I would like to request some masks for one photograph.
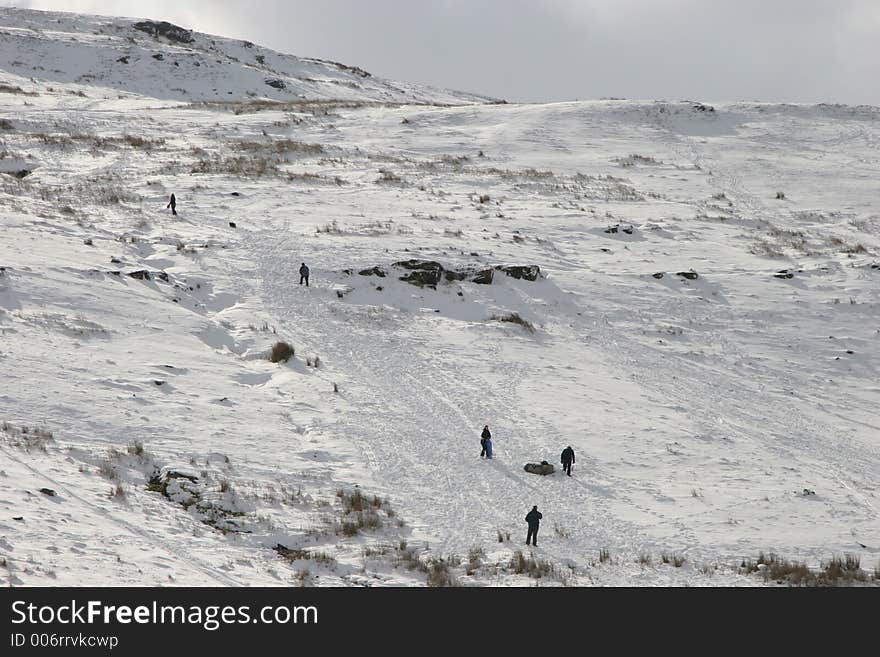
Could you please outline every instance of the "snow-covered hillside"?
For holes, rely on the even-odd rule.
[[[0,58],[6,71],[45,82],[68,83],[90,88],[93,95],[113,97],[119,92],[141,94],[156,98],[196,101],[237,101],[245,98],[282,100],[335,99],[397,103],[455,104],[491,101],[486,97],[378,79],[362,69],[340,63],[283,54],[249,42],[200,33],[161,20],[125,19],[14,9],[1,9],[0,18]]]
[[[764,579],[739,567],[764,552],[817,567],[833,557],[856,556],[870,579],[880,563],[878,477],[880,473],[880,197],[880,109],[866,107],[613,101],[529,105],[463,104],[467,97],[361,78],[351,71],[194,33],[198,46],[175,46],[132,31],[130,21],[0,9],[0,368],[0,583],[18,585],[419,585],[455,582],[464,585],[763,585]],[[535,504],[544,515],[536,549],[525,549],[525,514]],[[243,62],[262,52],[287,90],[263,85],[268,70]],[[278,364],[266,358],[276,341],[289,341],[296,355]],[[496,459],[479,458],[482,425],[493,431]],[[569,444],[577,454],[571,479],[559,472],[559,454]],[[556,464],[558,472],[546,477],[526,473],[523,464],[543,460]],[[511,277],[504,268],[535,265],[538,279]],[[212,40],[224,69],[207,74]],[[299,286],[299,263],[311,266],[311,286]],[[222,103],[192,103],[216,87]],[[112,58],[130,48],[129,65]],[[172,192],[179,215],[165,208]]]

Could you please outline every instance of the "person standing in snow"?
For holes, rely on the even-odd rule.
[[[172,209],[172,213],[175,217],[177,215],[176,210],[176,198],[174,193],[172,193],[168,204],[165,208],[170,208]]]
[[[543,516],[538,510],[536,504],[526,516],[525,520],[528,524],[528,529],[526,545],[529,545],[531,539],[531,544],[536,547],[536,539],[539,527],[539,523]]]
[[[482,448],[480,456],[485,457],[487,453],[487,441],[491,439],[491,433],[489,430],[488,425],[485,425],[482,431],[480,444]]]
[[[306,286],[309,286],[309,276],[310,272],[309,268],[304,264],[306,263],[301,263],[301,266],[299,270],[300,276],[300,286],[304,281]]]
[[[564,470],[570,478],[571,475],[571,467],[575,462],[575,455],[573,450],[571,446],[567,446],[563,451],[561,455],[561,462]]]

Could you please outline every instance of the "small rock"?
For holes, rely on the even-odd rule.
[[[664,277],[664,273],[662,272],[659,272],[652,274],[652,277],[656,279],[661,279]]]
[[[229,221],[229,227],[234,228],[238,227],[237,226],[235,222]]]
[[[685,272],[677,272],[676,275],[683,277],[689,280],[696,280],[698,277],[697,271],[692,270]]]
[[[362,270],[357,273],[362,276],[369,276],[386,277],[386,272],[381,268],[375,265],[374,267]]]
[[[235,191],[231,193],[231,195],[236,196],[240,196],[240,193],[236,191]]]
[[[273,78],[269,78],[264,81],[266,85],[270,86],[277,89],[285,89],[286,85],[283,80]]]
[[[775,278],[784,279],[790,279],[794,277],[794,273],[789,270],[785,269],[779,271],[773,275]]]
[[[129,63],[129,56],[123,56],[119,58],[116,61],[120,63],[127,64]]]
[[[41,487],[40,492],[46,495],[51,497],[55,497],[57,495],[55,491],[53,489],[49,488],[42,488]]]
[[[83,240],[83,243],[88,246],[93,246],[93,242],[91,238],[87,238]]]
[[[164,60],[164,57],[162,53],[157,53],[151,56],[158,61],[160,61]]]

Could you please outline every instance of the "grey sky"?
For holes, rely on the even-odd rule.
[[[642,99],[751,100],[880,104],[880,0],[431,0],[150,0],[0,0],[0,5],[138,17],[167,20],[198,31],[246,39],[292,54],[325,58],[359,66],[379,76],[487,94],[516,102],[598,98],[610,96]]]

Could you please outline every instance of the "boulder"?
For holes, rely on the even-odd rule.
[[[524,466],[524,470],[528,473],[542,475],[549,475],[554,473],[554,466],[546,461],[542,461],[541,463],[528,463]]]
[[[536,281],[540,274],[540,268],[536,265],[515,266],[507,265],[500,265],[495,267],[496,270],[502,271],[508,276],[518,279],[530,281]]]
[[[407,261],[400,261],[393,264],[393,266],[409,270],[411,271],[398,279],[420,287],[428,286],[434,288],[441,281],[444,270],[443,266],[439,263],[435,261],[427,261],[412,259]]]
[[[442,270],[415,270],[403,276],[399,277],[399,280],[421,287],[427,286],[434,288],[441,281]]]
[[[474,283],[479,284],[490,284],[493,282],[494,274],[494,269],[484,269],[476,272],[471,279]]]
[[[465,280],[468,274],[465,272],[458,271],[446,269],[443,272],[444,278],[448,281],[460,281]]]

